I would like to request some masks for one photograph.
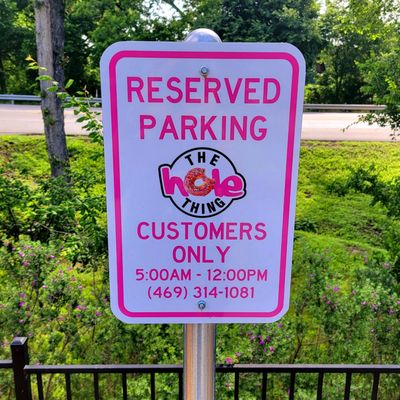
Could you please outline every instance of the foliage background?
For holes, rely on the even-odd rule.
[[[400,184],[397,177],[400,173],[399,145],[395,143],[332,143],[306,142],[302,145],[298,194],[291,306],[287,315],[275,324],[218,324],[217,355],[218,363],[399,363],[399,273],[400,237],[399,208]],[[15,335],[29,336],[32,363],[55,364],[68,363],[182,363],[182,325],[125,325],[112,316],[109,309],[104,178],[102,147],[85,139],[69,139],[72,178],[69,184],[62,179],[50,179],[46,176],[47,166],[44,139],[36,137],[2,137],[0,141],[0,235],[1,241],[0,258],[2,285],[0,289],[0,357],[9,358],[9,343]],[[49,398],[63,398],[63,390],[56,376],[44,383]],[[381,399],[397,399],[399,382],[387,380]],[[364,399],[370,382],[355,378],[354,398]],[[313,378],[299,380],[298,398],[309,398]],[[143,399],[148,391],[147,381],[139,381],[131,385],[130,392]],[[232,381],[220,379],[218,398],[227,399],[233,389]],[[270,389],[278,397],[287,390],[287,381],[276,378]],[[165,397],[174,395],[176,386],[170,378],[160,383]],[[103,385],[110,396],[117,396],[118,386],[115,381],[104,381]],[[91,389],[77,379],[74,384],[82,397],[88,396]],[[255,398],[251,378],[241,390],[249,399]],[[333,378],[325,384],[333,397],[341,378]],[[3,379],[0,383],[1,398],[7,398],[11,389]]]
[[[176,41],[183,40],[187,33],[199,27],[207,27],[216,31],[224,41],[287,42],[294,44],[303,52],[307,65],[307,84],[305,96],[306,103],[374,103],[388,105],[387,111],[366,115],[365,121],[390,126],[396,134],[400,128],[399,93],[399,76],[398,72],[400,45],[400,0],[189,0],[65,0],[65,55],[63,65],[66,77],[73,80],[72,92],[85,88],[95,97],[100,96],[99,69],[100,56],[111,43],[124,40]],[[36,55],[33,0],[0,0],[0,69],[0,93],[39,94],[39,89],[34,72],[26,69],[23,61],[28,54]]]
[[[218,326],[217,359],[219,363],[297,362],[306,363],[399,363],[400,189],[399,144],[329,143],[307,142],[302,146],[297,213],[291,308],[279,323],[251,325],[227,324]],[[101,146],[82,139],[68,141],[71,163],[71,181],[48,178],[45,143],[39,138],[2,137],[0,142],[0,273],[3,283],[0,289],[0,356],[7,359],[10,341],[16,334],[30,337],[31,362],[51,364],[68,363],[178,363],[182,361],[182,327],[178,325],[150,325],[128,326],[117,321],[109,312],[103,157]],[[200,0],[175,2],[171,0],[66,0],[66,49],[64,65],[72,91],[84,89],[99,96],[98,62],[107,45],[120,40],[182,40],[187,32],[198,27],[206,26],[218,32],[224,41],[287,41],[295,44],[304,52],[308,68],[306,102],[349,103],[376,102],[388,105],[386,113],[366,115],[366,121],[390,125],[395,133],[399,128],[399,58],[400,0],[327,0],[323,13],[315,0],[273,0],[251,1]],[[39,93],[34,71],[25,68],[25,56],[35,53],[33,2],[28,0],[0,0],[0,93]],[[45,381],[46,399],[66,397],[58,376]],[[399,399],[399,379],[388,379],[379,398]],[[146,380],[130,380],[129,392],[141,399],[149,394]],[[369,381],[354,377],[354,399],[365,399],[369,390]],[[313,378],[300,377],[296,398],[309,399]],[[288,380],[275,378],[271,383],[271,392],[277,399],[287,394]],[[167,377],[161,384],[162,398],[171,399],[176,393],[176,381]],[[233,382],[221,378],[218,387],[218,399],[230,398]],[[337,399],[337,386],[343,384],[338,376],[325,381],[329,398]],[[102,383],[109,399],[118,396],[118,384],[111,379]],[[0,376],[0,398],[13,398],[9,381]],[[84,380],[73,381],[81,399],[91,394]],[[249,400],[256,398],[252,389],[257,384],[248,379],[241,390]],[[167,15],[159,10],[167,4],[172,11]]]

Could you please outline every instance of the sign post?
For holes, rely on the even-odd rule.
[[[184,400],[213,400],[215,395],[215,354],[216,324],[185,324],[184,329]]]
[[[184,324],[184,399],[191,400],[214,400],[215,396],[215,369],[216,339],[216,328],[215,324]],[[213,31],[206,29],[197,29],[189,34],[185,41],[194,43],[207,42],[214,43],[212,42],[220,43],[221,41],[218,35]],[[201,309],[206,305],[203,301],[198,304]],[[207,67],[203,66],[203,74],[207,73]]]
[[[214,391],[215,323],[273,322],[282,317],[288,309],[295,206],[305,70],[303,56],[290,44],[232,43],[205,42],[193,35],[191,40],[179,43],[153,42],[123,42],[112,45],[102,54],[101,69],[107,191],[111,304],[114,314],[125,323],[185,323],[185,400],[212,400]]]

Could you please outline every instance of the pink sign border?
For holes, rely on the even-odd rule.
[[[297,98],[299,82],[299,64],[297,60],[292,54],[285,52],[240,52],[230,51],[224,52],[196,51],[181,51],[123,50],[113,55],[109,62],[109,74],[110,96],[112,141],[114,197],[116,253],[117,272],[118,306],[121,313],[130,318],[225,318],[272,318],[278,315],[284,307],[288,238],[292,177],[297,105]],[[117,93],[117,63],[124,58],[139,58],[162,59],[166,58],[189,59],[226,59],[255,60],[286,60],[292,65],[292,85],[291,89],[287,148],[283,214],[282,219],[282,233],[278,298],[278,303],[275,310],[266,312],[207,312],[203,311],[195,312],[132,312],[127,309],[124,302],[122,230],[121,190],[120,175],[119,140]]]

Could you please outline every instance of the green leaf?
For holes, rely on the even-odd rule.
[[[62,100],[66,100],[66,99],[68,96],[69,95],[65,92],[58,92],[57,95],[58,98]]]
[[[74,81],[73,79],[69,79],[65,86],[65,89],[68,89],[72,85]]]
[[[36,80],[43,81],[53,81],[53,78],[51,76],[47,75],[41,75],[37,77]]]

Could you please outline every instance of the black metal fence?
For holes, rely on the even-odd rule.
[[[178,400],[183,400],[183,365],[64,365],[60,366],[48,365],[29,365],[28,342],[27,338],[15,338],[11,345],[12,360],[6,360],[0,361],[0,369],[8,369],[13,371],[13,375],[16,400],[45,399],[43,380],[43,375],[63,375],[65,399],[70,400],[74,398],[71,382],[71,376],[75,374],[82,374],[91,375],[88,385],[93,385],[93,398],[108,400],[101,392],[99,381],[99,374],[112,374],[120,377],[121,395],[122,399],[128,399],[127,375],[138,374],[149,377],[149,398],[153,400],[157,399],[156,380],[156,375],[171,374],[177,376],[177,396]],[[246,397],[241,397],[240,385],[241,377],[251,375],[259,378],[259,384],[255,385],[254,390],[255,397],[263,400],[272,399],[269,394],[269,378],[274,374],[286,374],[289,378],[289,387],[287,391],[287,399],[292,400],[296,399],[296,378],[301,374],[313,374],[317,376],[314,398],[318,400],[325,399],[324,384],[324,378],[329,374],[338,374],[343,375],[343,387],[335,387],[336,393],[342,393],[341,398],[350,400],[352,392],[352,378],[355,374],[360,375],[368,375],[372,377],[369,398],[373,400],[380,400],[381,375],[394,375],[400,383],[400,365],[312,365],[294,364],[290,365],[278,364],[255,364],[249,365],[237,364],[235,365],[221,365],[216,367],[217,377],[229,375],[233,380],[232,396],[233,400],[246,399]],[[391,393],[390,398],[400,399],[400,384],[392,386],[397,393]],[[35,385],[31,381],[36,380]]]

